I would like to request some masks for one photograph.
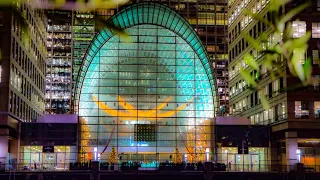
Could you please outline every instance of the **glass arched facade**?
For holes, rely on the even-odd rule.
[[[212,68],[209,63],[205,50],[198,37],[188,23],[179,15],[167,7],[152,3],[139,3],[126,8],[109,20],[120,28],[124,28],[129,35],[130,41],[119,36],[108,30],[103,30],[96,36],[89,49],[78,79],[79,112],[81,127],[81,161],[93,159],[94,154],[101,154],[100,161],[108,161],[112,147],[121,155],[123,161],[169,161],[180,155],[184,161],[192,162],[199,161],[205,161],[211,149],[211,120],[214,116],[214,101],[215,91],[212,73]]]

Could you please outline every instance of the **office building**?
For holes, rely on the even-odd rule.
[[[229,2],[229,68],[230,110],[230,114],[234,116],[243,116],[251,119],[251,124],[270,125],[272,142],[271,145],[272,150],[271,155],[271,166],[276,167],[280,165],[287,165],[291,166],[298,162],[300,162],[310,166],[319,165],[319,142],[320,134],[317,132],[320,128],[319,119],[319,104],[320,100],[319,91],[319,85],[303,87],[292,91],[282,91],[286,87],[294,86],[300,82],[300,80],[291,76],[286,62],[281,57],[277,61],[282,64],[280,70],[286,74],[285,76],[274,80],[270,77],[266,69],[261,68],[259,77],[256,72],[245,63],[243,58],[246,53],[251,53],[260,67],[265,57],[255,49],[246,41],[241,33],[248,34],[259,41],[261,33],[270,33],[270,27],[263,23],[255,21],[249,16],[244,13],[244,9],[249,9],[254,13],[258,13],[266,19],[271,20],[271,16],[268,11],[269,0],[235,0]],[[317,45],[319,41],[318,31],[319,27],[320,5],[319,1],[312,1],[313,4],[292,20],[293,38],[301,37],[308,31],[312,31],[312,36],[308,44],[309,46],[306,56],[312,57],[313,65],[313,75],[319,75],[319,69],[318,65],[319,55],[319,49]],[[256,91],[250,90],[248,84],[240,76],[239,71],[241,67],[249,70],[251,74],[258,82],[267,98],[271,108],[266,110],[262,107],[259,97],[260,92]],[[304,1],[293,0],[281,9],[285,13],[304,2]],[[268,47],[269,43],[262,43],[263,48]],[[301,63],[305,63],[305,58],[301,58]],[[271,41],[271,34],[269,37]]]
[[[70,112],[70,108],[72,81],[72,17],[72,11],[63,11],[51,10],[47,12],[48,21],[47,32],[47,52],[48,50],[46,65],[46,113],[51,114],[65,114]]]
[[[27,3],[23,4],[17,3],[10,7],[1,7],[0,12],[0,32],[1,61],[0,68],[0,97],[1,101],[0,106],[1,113],[0,144],[0,163],[7,163],[10,159],[12,163],[17,162],[20,143],[19,138],[20,122],[31,122],[36,121],[39,117],[43,115],[45,108],[45,72],[46,48],[46,26],[47,20],[43,10],[33,8]]]

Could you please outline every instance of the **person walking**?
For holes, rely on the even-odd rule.
[[[37,164],[34,160],[34,170],[38,169],[37,168]]]

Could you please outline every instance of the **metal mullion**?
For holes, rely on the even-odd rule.
[[[152,22],[153,24],[157,24],[158,20],[159,17],[158,17],[160,10],[161,9],[157,6],[156,5],[155,3],[154,5],[154,14],[152,15],[154,15],[152,19]],[[158,26],[157,28],[157,38],[158,36]],[[156,15],[155,13],[155,9],[156,10],[158,11]],[[157,44],[158,42],[158,37],[157,39]]]
[[[187,39],[188,39],[189,36],[194,34],[193,31],[194,30],[190,27],[186,28],[190,30],[190,33],[184,38],[185,40],[188,44],[189,46],[190,44]],[[191,42],[191,41],[190,40],[190,42]]]
[[[165,22],[165,25],[164,25],[167,30],[168,28],[166,26],[168,22],[171,12],[166,9],[165,10],[164,14],[165,16],[166,12],[168,12],[168,16]],[[162,22],[164,22],[163,20]],[[164,16],[163,15],[163,17],[164,17]]]
[[[100,68],[101,68],[100,64],[101,62],[100,51],[98,51],[98,54],[97,54],[99,58],[98,67],[99,68],[98,73],[98,83],[100,86],[100,81],[101,77],[100,79],[101,70]],[[99,142],[99,137],[98,139],[99,135],[99,125],[100,127],[99,123],[100,125],[99,121],[99,117],[98,119],[97,132],[97,142],[96,147],[97,145],[97,150],[98,152]],[[100,102],[100,89],[98,86],[98,98]],[[97,107],[98,111],[98,115],[100,118],[99,106]]]
[[[160,20],[160,16],[158,15],[157,19],[157,24],[160,24],[161,27],[164,17],[165,11],[165,9],[164,8],[159,6],[159,13],[160,15],[160,12],[163,12],[163,16],[161,18],[161,22],[158,22]],[[164,11],[162,11],[163,9]]]
[[[134,21],[133,11],[133,7],[131,5],[130,7],[126,9],[127,14],[130,13],[131,13],[132,21],[131,23],[130,19],[128,22],[129,26],[130,27],[134,26],[135,22]]]
[[[159,46],[158,42],[159,36],[159,30],[158,32],[159,27],[157,25],[156,28],[157,33],[156,38],[157,36],[156,41],[156,59],[157,57],[156,62],[156,89],[157,87],[156,92],[156,108],[158,104],[158,100],[157,96],[159,96],[158,93],[158,66],[159,60],[158,53],[159,47],[157,46]],[[157,133],[156,135],[156,153],[157,159],[160,163],[160,157],[158,151],[158,138]],[[158,125],[158,111],[156,111],[156,128],[157,128]],[[156,133],[159,132],[157,130],[157,129],[156,130],[155,134]]]
[[[197,141],[197,101],[195,98],[194,105],[195,105],[194,108],[194,134],[195,138],[194,141],[195,145],[194,156],[194,161],[196,161],[197,153],[197,143],[196,145]],[[193,55],[194,69],[194,81],[195,87],[194,85],[195,89],[197,84],[195,83],[197,82],[196,75],[196,62],[195,53],[194,51]],[[196,89],[194,90],[196,91]],[[196,94],[196,92],[194,93]]]
[[[137,82],[136,100],[137,106],[138,108],[139,107],[139,103],[138,98],[139,100],[138,96],[139,96],[138,90],[139,84],[139,68],[140,64],[138,62],[137,69],[137,76],[136,78],[138,79],[136,80]],[[136,48],[137,52],[136,57],[137,58],[139,57],[139,53],[140,37],[140,28],[141,27],[137,26],[137,50]],[[138,145],[139,141],[137,138],[136,143],[136,152],[138,155],[139,150]],[[136,119],[137,127],[139,123],[139,118],[138,109],[137,107],[137,115]],[[142,22],[143,20],[144,16],[143,14],[143,10],[142,12]]]
[[[168,20],[166,24],[166,28],[169,29],[170,29],[171,26],[174,21],[174,20],[177,16],[177,13],[171,13],[170,13],[168,17]],[[168,22],[170,18],[169,17],[173,14],[173,16],[170,26],[168,23],[169,23],[171,22]],[[174,28],[173,29],[174,31]]]
[[[179,105],[178,105],[177,98],[177,89],[178,91],[177,82],[177,52],[176,54],[177,50],[177,39],[176,41],[177,36],[176,35],[174,36],[175,40],[175,64],[174,62],[175,70],[175,104],[177,104],[178,106],[177,105],[177,109]],[[174,130],[175,136],[175,143],[176,147],[178,147],[177,140],[177,116],[178,116],[176,112],[175,115],[175,132]]]
[[[172,23],[174,22],[175,18],[179,18],[179,20],[176,25],[172,28],[172,30],[173,32],[179,23],[181,17],[179,17],[177,13],[175,13],[172,21],[169,27],[171,27]]]
[[[187,20],[184,20],[182,25],[180,29],[186,24],[186,28],[185,28],[184,32],[181,33],[182,38],[184,34],[189,28],[187,27],[189,26],[186,21]],[[180,30],[179,29],[179,31],[180,31]]]

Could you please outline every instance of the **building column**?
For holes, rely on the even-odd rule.
[[[270,161],[269,159],[270,165],[268,170],[274,171],[278,171],[281,164],[279,164],[278,155],[277,149],[277,145],[276,141],[270,141],[269,144],[269,153]]]
[[[9,146],[8,148],[9,140],[7,134],[8,134],[8,130],[6,129],[0,129],[0,165],[1,163],[0,167],[0,171],[4,169],[5,167],[6,162],[7,164],[7,157]]]
[[[294,166],[297,162],[298,164],[297,153],[298,146],[297,139],[297,132],[285,132],[286,144],[286,160],[287,170],[294,170]]]

